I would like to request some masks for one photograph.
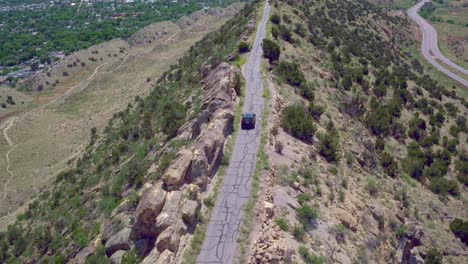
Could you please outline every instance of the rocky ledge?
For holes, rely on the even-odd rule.
[[[171,263],[180,262],[181,256],[189,238],[197,225],[199,212],[201,207],[201,196],[210,190],[207,187],[220,165],[226,140],[232,131],[234,118],[234,110],[240,87],[240,73],[238,69],[226,63],[222,63],[214,68],[209,65],[202,68],[201,73],[203,77],[203,94],[201,100],[201,110],[198,115],[184,124],[179,130],[177,137],[173,140],[183,140],[191,143],[178,151],[176,157],[169,166],[155,182],[146,184],[141,191],[141,197],[135,210],[129,208],[128,201],[124,201],[120,206],[115,209],[110,218],[104,225],[101,241],[105,246],[105,251],[113,263],[120,263],[127,250],[133,250],[143,259],[143,263]],[[77,254],[74,263],[80,263],[95,250],[87,249]],[[157,170],[158,162],[156,159],[147,174],[153,173]],[[193,105],[194,98],[190,98],[184,102],[189,106]],[[160,151],[164,152],[166,147]]]

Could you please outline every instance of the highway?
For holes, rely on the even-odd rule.
[[[443,55],[440,51],[438,47],[437,31],[434,27],[418,14],[418,12],[423,5],[427,2],[430,2],[430,0],[422,0],[410,8],[407,13],[409,17],[418,24],[422,32],[423,37],[421,50],[424,56],[428,62],[440,71],[444,73],[453,79],[457,81],[463,85],[468,88],[468,81],[456,74],[458,73],[450,70],[450,68],[454,69],[459,72],[464,74],[464,75],[468,76],[468,71],[462,67],[454,63]],[[441,61],[443,64],[440,64],[437,60]],[[450,66],[445,68],[444,64]]]

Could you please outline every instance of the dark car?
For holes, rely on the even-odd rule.
[[[246,114],[242,114],[241,127],[241,129],[254,129],[255,127],[256,119],[256,115],[252,113],[244,113]]]

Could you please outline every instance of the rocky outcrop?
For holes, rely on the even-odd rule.
[[[406,242],[403,251],[401,262],[403,264],[408,264],[410,263],[411,255],[411,250],[415,247],[421,245],[421,241],[423,237],[424,233],[419,229],[416,229],[409,238]]]
[[[157,184],[145,192],[138,205],[135,211],[135,216],[137,223],[138,228],[137,229],[139,234],[143,236],[150,236],[155,235],[156,231],[154,226],[156,218],[161,211],[164,205],[166,198],[166,191],[162,187],[162,183]]]
[[[131,229],[129,228],[124,228],[116,234],[111,237],[105,244],[106,255],[110,256],[115,252],[118,250],[129,250],[130,248],[130,239]]]
[[[189,171],[193,156],[191,151],[187,149],[181,149],[177,155],[176,159],[175,159],[162,177],[163,181],[168,189],[174,189],[179,186],[184,182],[186,174]]]
[[[195,223],[197,216],[197,214],[200,209],[200,204],[198,201],[190,200],[186,200],[182,208],[182,218],[185,223],[189,226],[191,226]]]
[[[117,251],[113,254],[112,255],[110,258],[111,263],[114,264],[120,264],[122,261],[123,256],[125,255],[126,251],[123,250],[119,250]]]
[[[178,151],[176,157],[164,172],[160,179],[152,186],[146,186],[142,196],[132,216],[134,221],[125,228],[117,232],[112,220],[105,227],[106,232],[105,243],[106,254],[118,262],[126,251],[133,250],[143,259],[143,263],[173,263],[181,251],[181,245],[186,245],[188,230],[194,230],[201,206],[199,193],[205,190],[208,184],[220,165],[226,139],[232,130],[234,117],[234,108],[239,82],[240,71],[226,63],[222,63],[214,69],[210,66],[204,67],[201,71],[204,77],[204,93],[201,99],[202,104],[200,114],[188,122],[179,129],[176,140],[193,140],[192,144]],[[123,217],[127,212],[116,212],[113,218]],[[158,161],[149,169],[152,173],[156,172]],[[169,151],[171,147],[168,143],[161,151]]]

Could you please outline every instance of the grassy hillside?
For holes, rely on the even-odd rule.
[[[283,256],[287,262],[320,263],[324,262],[387,263],[411,257],[425,258],[426,262],[438,263],[443,254],[444,261],[454,263],[465,262],[467,257],[463,252],[466,246],[459,238],[461,233],[451,232],[449,226],[456,217],[466,221],[468,160],[466,116],[468,112],[466,98],[433,79],[425,70],[421,62],[413,58],[408,50],[416,43],[406,16],[393,12],[388,12],[364,0],[336,1],[332,0],[290,1],[274,1],[271,20],[271,39],[280,46],[280,58],[273,62],[273,71],[266,76],[271,79],[275,94],[275,109],[270,120],[270,164],[275,164],[267,174],[265,199],[275,205],[273,222],[270,209],[268,217],[258,219],[262,229],[254,237],[252,259],[261,259],[263,245],[275,245],[279,250],[265,250],[274,255],[279,251],[291,252]]]
[[[67,169],[59,174],[53,184],[30,203],[24,214],[19,215],[17,220],[6,232],[0,233],[0,263],[12,263],[34,261],[42,263],[63,263],[74,257],[76,253],[90,244],[102,233],[103,222],[119,204],[125,201],[125,205],[134,208],[139,202],[138,190],[147,182],[159,182],[162,174],[172,161],[180,147],[191,144],[191,141],[173,140],[180,126],[199,115],[201,110],[202,78],[201,70],[208,65],[213,68],[220,64],[230,54],[236,51],[239,39],[242,35],[253,11],[253,5],[249,5],[217,31],[209,34],[189,49],[189,51],[158,80],[147,97],[136,96],[134,101],[124,110],[115,114],[102,132],[91,128],[91,136],[84,155]],[[91,263],[109,263],[101,243],[94,255],[86,260]],[[157,170],[147,173],[151,164],[156,164]],[[185,102],[190,97],[191,103],[189,107]],[[130,252],[127,260],[135,257]]]
[[[192,25],[181,25],[168,21],[153,24],[139,32],[132,39],[137,38],[137,44],[116,40],[74,53],[46,72],[41,73],[30,81],[31,90],[44,83],[44,90],[40,92],[20,92],[10,88],[0,89],[0,103],[10,95],[16,103],[0,109],[1,130],[0,137],[0,183],[3,198],[3,187],[7,190],[5,199],[0,199],[0,231],[5,227],[4,223],[14,215],[15,210],[50,183],[61,170],[68,166],[68,162],[78,157],[88,142],[90,129],[94,127],[102,131],[112,115],[126,108],[128,103],[133,101],[136,95],[143,97],[147,95],[158,78],[183,56],[190,47],[208,33],[217,29],[241,9],[242,4],[236,4],[227,8],[215,8],[208,11],[200,11],[182,19]],[[7,182],[11,175],[6,171],[7,163],[5,156],[8,152],[11,163],[9,170],[15,175]],[[86,66],[67,67],[77,61],[85,62]],[[6,134],[12,140],[13,146],[9,146],[3,132],[8,127]],[[57,79],[57,84],[47,87],[46,83]],[[98,59],[94,62],[87,60],[91,55]],[[67,71],[70,75],[63,78],[62,71]]]

